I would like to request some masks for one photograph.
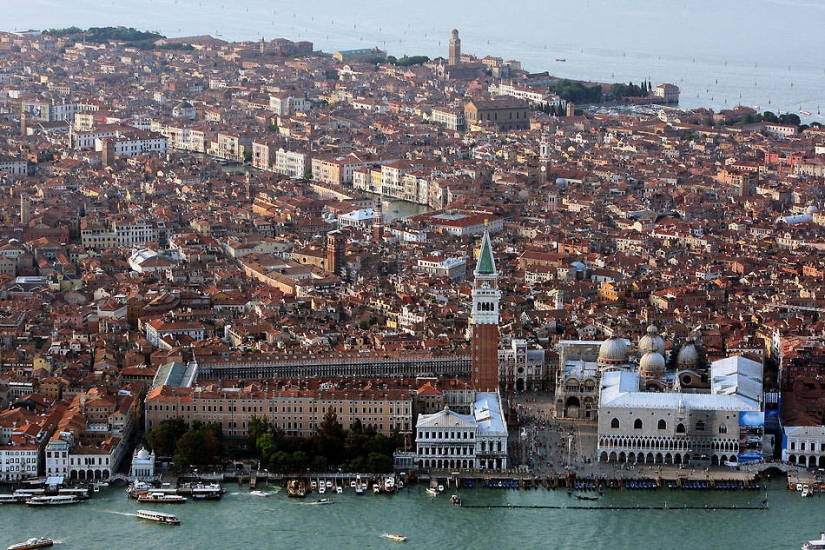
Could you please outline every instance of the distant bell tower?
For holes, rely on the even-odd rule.
[[[341,271],[343,267],[345,247],[344,235],[340,231],[336,230],[327,233],[327,247],[326,251],[327,259],[327,271],[337,275],[341,275]]]
[[[448,64],[451,66],[455,66],[460,64],[461,60],[461,42],[459,38],[459,32],[456,28],[451,31],[451,37],[449,41],[449,55]]]
[[[26,195],[21,195],[21,201],[20,208],[21,212],[20,217],[20,221],[22,225],[27,226],[31,220],[31,199]]]
[[[384,216],[382,208],[382,204],[379,198],[374,210],[373,225],[373,237],[375,241],[380,243],[382,241],[384,232]]]
[[[498,275],[495,264],[488,228],[486,226],[474,274],[472,293],[473,304],[471,317],[472,337],[471,341],[472,355],[472,381],[479,392],[496,392],[499,386],[498,350],[499,344],[499,307],[501,292],[498,287]]]

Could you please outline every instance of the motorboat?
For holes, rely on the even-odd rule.
[[[8,546],[6,550],[30,550],[38,548],[54,546],[54,542],[51,538],[45,537],[38,537],[36,538],[31,538],[26,541]]]
[[[322,499],[316,500],[315,505],[329,505],[334,504],[333,500],[329,498],[326,498]]]
[[[249,492],[249,494],[253,496],[265,497],[269,497],[269,493],[262,491],[258,490],[254,490]]]
[[[335,488],[335,492],[338,494],[342,494],[343,492],[343,487],[341,486],[336,486]]]
[[[136,516],[140,519],[143,519],[159,523],[175,525],[179,525],[181,522],[179,518],[173,514],[148,510],[137,510]]]
[[[378,483],[374,483],[372,487],[373,494],[377,494],[376,495],[381,493],[381,487]]]
[[[461,498],[458,494],[452,494],[450,498],[450,502],[455,505],[460,506],[461,506],[462,503]]]
[[[76,495],[57,495],[53,496],[35,496],[25,501],[26,504],[32,506],[52,506],[74,504],[81,502],[81,501]]]
[[[365,493],[366,485],[362,481],[360,475],[357,475],[353,486],[355,490],[356,495],[361,496]]]
[[[328,480],[325,482],[326,488],[332,488],[333,485],[331,481],[329,480]]]
[[[438,493],[437,489],[431,487],[427,487],[429,488],[426,488],[426,493],[430,496],[434,498],[434,497],[438,496],[439,493]]]
[[[395,478],[392,476],[388,476],[384,478],[384,485],[383,490],[387,493],[394,493],[396,489],[395,484]]]
[[[392,534],[386,533],[381,536],[397,542],[406,542],[407,538],[406,536],[398,534]]]
[[[325,494],[326,490],[326,488],[322,483],[318,488],[318,493],[321,494]]]
[[[825,532],[821,532],[821,538],[816,540],[812,540],[802,545],[801,550],[820,550],[825,549]]]
[[[592,496],[588,495],[576,494],[575,497],[579,500],[594,501],[599,500],[599,496]]]
[[[159,503],[178,504],[182,504],[186,502],[187,498],[179,495],[169,494],[161,492],[150,492],[140,496],[136,499],[140,503]]]

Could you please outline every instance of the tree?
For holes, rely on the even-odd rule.
[[[160,421],[158,426],[150,431],[146,436],[147,442],[152,450],[159,456],[170,456],[175,452],[177,440],[186,432],[186,426],[181,418]]]

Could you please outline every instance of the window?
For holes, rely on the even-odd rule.
[[[676,432],[678,434],[685,434],[686,432],[686,430],[684,424],[680,423],[677,425]]]
[[[718,430],[720,435],[721,434],[726,434],[727,432],[727,428],[725,424],[723,423],[724,424],[720,424]]]
[[[616,429],[617,429],[621,426],[620,425],[618,418],[613,418],[611,422],[611,428]]]
[[[643,426],[641,419],[636,419],[634,422],[634,429],[641,430]]]
[[[665,421],[662,419],[660,419],[657,426],[659,430],[665,430],[667,427],[666,421]]]

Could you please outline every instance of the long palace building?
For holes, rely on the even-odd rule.
[[[234,353],[226,355],[200,355],[195,349],[194,360],[198,379],[242,378],[247,379],[296,379],[313,377],[322,378],[410,378],[421,377],[462,378],[466,379],[470,377],[471,357],[464,356],[409,352],[391,355],[381,351],[362,351],[319,353]]]

